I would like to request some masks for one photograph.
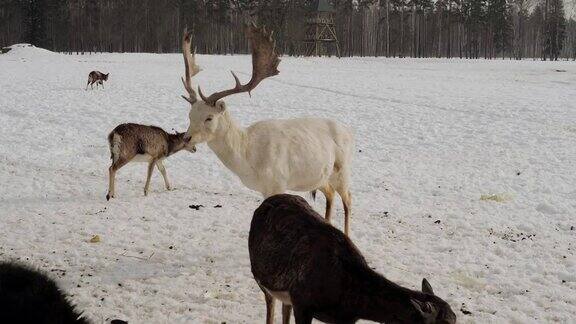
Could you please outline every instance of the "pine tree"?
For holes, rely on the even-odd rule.
[[[21,0],[20,3],[25,19],[24,25],[25,29],[25,41],[35,46],[42,47],[46,44],[46,17],[44,13],[46,9],[46,0]]]
[[[488,21],[490,26],[492,39],[492,57],[496,56],[497,53],[502,53],[510,47],[510,38],[512,29],[510,7],[506,0],[488,0],[487,13]],[[493,53],[495,49],[496,53]]]
[[[562,0],[549,0],[548,16],[545,23],[544,48],[545,54],[552,60],[558,60],[559,55],[563,47],[566,36],[566,20],[564,10],[564,5]]]

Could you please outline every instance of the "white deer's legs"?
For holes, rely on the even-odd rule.
[[[156,165],[158,169],[162,175],[165,183],[165,186],[167,190],[171,190],[171,188],[167,175],[166,170],[161,160],[156,161]]]
[[[324,187],[319,189],[325,196],[326,200],[325,220],[326,219],[330,224],[331,218],[331,214],[333,202],[334,195],[335,191],[329,184]]]
[[[153,160],[149,162],[147,174],[147,178],[144,190],[144,195],[147,196],[149,191],[150,182],[154,167],[156,164],[156,160]]]
[[[291,313],[292,307],[293,306],[289,305],[283,303],[282,306],[282,324],[289,324],[290,320]]]
[[[344,208],[345,216],[345,221],[344,232],[349,238],[350,228],[350,221],[351,211],[352,199],[350,191],[348,189],[344,189],[342,190],[338,190],[338,192],[342,200]]]

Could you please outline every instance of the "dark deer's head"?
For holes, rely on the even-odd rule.
[[[425,295],[425,300],[418,300],[414,298],[410,300],[412,304],[421,317],[424,324],[456,324],[456,316],[449,305],[443,300],[435,295],[429,282],[424,278],[422,281],[422,291]]]

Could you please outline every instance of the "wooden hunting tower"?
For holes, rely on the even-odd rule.
[[[307,26],[304,40],[306,56],[313,56],[331,55],[335,52],[338,57],[340,57],[339,43],[336,34],[334,15],[335,10],[329,0],[317,0],[306,22]]]

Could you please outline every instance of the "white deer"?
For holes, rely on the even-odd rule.
[[[233,94],[252,91],[263,79],[279,74],[277,67],[280,61],[275,51],[275,43],[272,38],[272,32],[267,32],[264,27],[258,28],[253,24],[247,27],[247,36],[251,43],[253,68],[251,80],[243,86],[237,76],[232,72],[236,84],[234,88],[214,93],[206,98],[198,87],[198,92],[202,100],[198,100],[191,84],[191,77],[197,74],[199,70],[191,53],[191,35],[185,31],[182,43],[186,74],[182,80],[189,96],[181,96],[192,105],[189,114],[190,124],[186,135],[192,145],[205,142],[227,168],[236,174],[245,186],[262,194],[265,198],[291,190],[296,191],[313,191],[320,190],[326,196],[326,211],[325,218],[330,221],[333,198],[336,191],[343,201],[345,216],[345,233],[349,235],[351,206],[351,196],[349,188],[351,159],[353,154],[353,135],[348,128],[331,119],[305,118],[260,121],[246,128],[239,127],[231,116],[222,98]]]

